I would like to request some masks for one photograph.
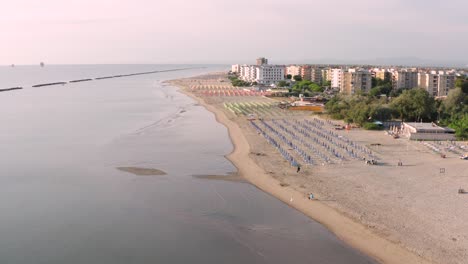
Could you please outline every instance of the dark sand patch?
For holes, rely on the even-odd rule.
[[[117,167],[117,169],[123,171],[134,174],[134,175],[143,176],[155,176],[166,175],[167,173],[163,171],[157,169],[149,168],[129,167]]]

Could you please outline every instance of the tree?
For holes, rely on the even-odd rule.
[[[325,104],[325,108],[332,118],[337,119],[343,119],[345,118],[345,114],[349,109],[350,108],[349,103],[339,96],[334,96]]]
[[[391,108],[398,114],[402,121],[419,121],[423,119],[430,120],[434,112],[436,112],[435,106],[435,102],[434,97],[430,96],[428,92],[422,89],[411,89],[405,91],[391,102]]]
[[[392,88],[391,84],[387,83],[373,88],[369,91],[369,95],[374,97],[379,96],[383,94],[387,95],[387,96],[391,94]]]
[[[361,101],[355,105],[350,109],[348,113],[348,117],[353,120],[353,122],[358,124],[362,126],[365,123],[369,120],[371,109],[369,105],[365,102]]]
[[[331,86],[331,82],[329,79],[328,81],[324,81],[322,82],[322,86],[329,87]]]
[[[372,105],[371,108],[369,115],[373,120],[386,121],[391,119],[393,114],[394,114],[393,110],[389,107],[385,105],[379,104],[374,104],[376,105]]]
[[[287,74],[286,76],[286,80],[287,79],[291,80],[292,79],[292,75],[291,74]]]
[[[304,91],[309,89],[309,85],[313,83],[312,82],[307,80],[301,80],[303,81],[298,81],[292,86],[293,90],[298,93],[304,92]]]
[[[468,81],[465,81],[462,85],[461,87],[462,91],[466,94],[468,94]]]
[[[463,93],[468,94],[468,79],[466,79],[462,77],[458,77],[456,80],[455,85],[457,87],[462,89]]]
[[[241,80],[236,77],[231,77],[233,78],[228,78],[230,79],[233,86],[238,87],[244,87],[249,86],[251,85],[247,82]]]
[[[310,90],[314,92],[323,92],[324,89],[322,87],[315,83],[312,83],[308,86],[309,90]]]
[[[307,80],[303,80],[295,83],[292,88],[293,92],[298,93],[308,93],[309,91],[312,92],[323,92],[323,88],[319,85],[311,81]]]
[[[402,89],[392,89],[389,95],[391,97],[397,97],[402,94],[404,90]]]
[[[381,95],[381,91],[379,87],[375,87],[373,88],[369,91],[369,95],[375,97]]]
[[[385,80],[380,78],[372,77],[371,84],[372,82],[372,87],[374,87],[386,85],[391,84],[390,80]]]
[[[450,127],[454,129],[455,129],[455,133],[456,137],[463,140],[467,138],[468,138],[468,113],[465,113],[460,119],[456,120],[455,120],[448,126]]]
[[[447,97],[444,101],[443,103],[445,108],[445,111],[451,116],[455,115],[463,110],[464,106],[465,99],[468,95],[464,94],[461,88],[455,88],[448,93]]]
[[[278,82],[278,87],[288,87],[289,85],[289,83],[283,80],[282,80]]]
[[[299,75],[295,75],[294,74],[293,79],[298,82],[301,81],[302,81],[302,77]]]

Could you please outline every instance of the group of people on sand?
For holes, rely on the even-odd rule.
[[[367,160],[368,159],[363,159],[365,160],[365,164],[370,165],[377,165],[377,161],[373,159]]]

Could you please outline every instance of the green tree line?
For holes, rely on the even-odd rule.
[[[233,86],[238,87],[244,87],[251,86],[252,84],[239,79],[237,76],[230,76],[228,77],[231,82]]]
[[[443,126],[448,126],[456,130],[456,136],[459,138],[468,138],[468,79],[464,78],[459,78],[456,82],[456,88],[451,90],[445,99],[436,99],[430,95],[426,90],[417,88],[399,91],[392,90],[388,83],[382,83],[374,88],[367,94],[358,94],[350,96],[340,95],[334,96],[325,106],[328,113],[332,118],[341,119],[349,123],[355,123],[368,128],[375,128],[369,124],[375,121],[399,120],[413,122],[437,122]],[[384,97],[380,96],[381,94],[389,95]]]

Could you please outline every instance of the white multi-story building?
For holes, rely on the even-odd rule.
[[[340,88],[341,86],[341,80],[343,71],[344,70],[335,68],[336,69],[330,69],[329,73],[329,77],[331,82],[331,87],[334,88]]]
[[[274,84],[280,81],[285,79],[285,70],[284,66],[276,65],[264,65],[256,67],[256,77],[255,81],[259,84],[265,85],[269,85]]]
[[[296,65],[291,65],[286,67],[286,75],[291,75],[291,77],[293,77],[297,75],[301,76],[301,72],[302,66]]]
[[[278,82],[284,80],[285,72],[285,67],[280,65],[260,65],[262,66],[254,65],[241,65],[239,75],[240,79],[249,82],[256,82],[262,85],[270,85]]]
[[[255,81],[256,77],[256,68],[259,66],[253,65],[241,65],[240,67],[240,71],[239,75],[240,79],[248,82],[252,82]]]
[[[240,66],[239,64],[235,64],[231,66],[231,72],[234,73],[239,73],[240,71]]]

